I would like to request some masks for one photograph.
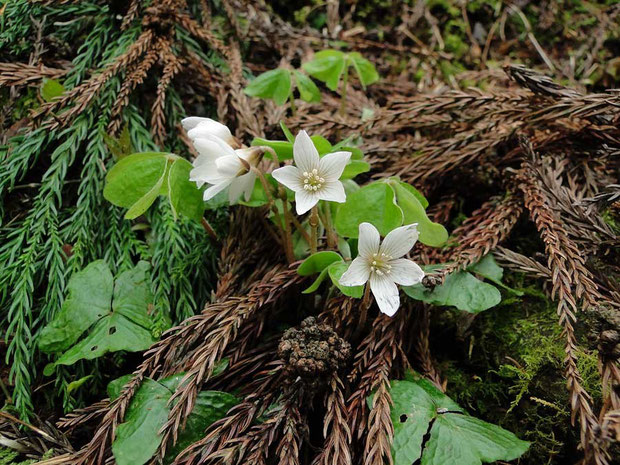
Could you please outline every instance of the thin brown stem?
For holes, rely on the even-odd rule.
[[[209,236],[213,239],[217,241],[219,240],[219,238],[215,230],[214,229],[207,220],[203,217],[201,219],[201,224],[203,228]]]
[[[318,244],[318,229],[319,219],[318,212],[318,208],[316,205],[312,208],[309,222],[311,229],[311,240],[310,245],[311,253],[313,254],[317,252]]]

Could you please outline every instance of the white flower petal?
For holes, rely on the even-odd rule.
[[[225,180],[222,176],[218,174],[217,169],[215,163],[204,163],[197,166],[190,171],[190,181],[196,182],[200,188],[204,183],[217,184]]]
[[[296,211],[298,215],[302,215],[308,211],[318,203],[319,199],[318,195],[314,192],[310,193],[302,188],[301,190],[295,192]]]
[[[370,275],[370,268],[367,261],[361,257],[356,257],[351,263],[349,267],[341,277],[339,281],[340,285],[345,286],[358,286],[367,282]]]
[[[403,258],[389,261],[389,265],[392,267],[390,271],[389,277],[397,284],[408,286],[414,285],[420,283],[424,277],[425,273],[417,264],[410,260]]]
[[[208,137],[206,136],[216,137],[222,139],[226,144],[231,144],[235,141],[228,127],[220,123],[206,117],[203,121],[199,121],[196,125],[187,131],[188,136],[193,140],[199,137]],[[190,121],[189,124],[194,124],[195,121]]]
[[[212,138],[201,137],[194,140],[193,145],[200,155],[197,159],[201,157],[214,161],[218,158],[222,156],[231,155],[228,145],[223,146]]]
[[[272,173],[273,178],[283,185],[296,192],[302,190],[303,190],[303,183],[301,179],[301,174],[298,168],[292,165],[288,165],[281,168],[275,169]]]
[[[379,276],[374,272],[370,277],[370,284],[371,290],[379,307],[380,311],[391,317],[396,313],[400,305],[399,291],[395,283],[390,279],[385,276]]]
[[[215,162],[216,167],[218,172],[221,176],[231,178],[235,178],[243,168],[242,162],[236,154],[232,156],[226,156],[218,158]]]
[[[380,243],[380,235],[377,229],[371,223],[364,222],[359,225],[358,252],[359,256],[368,258],[379,251]]]
[[[310,172],[314,169],[319,169],[319,154],[310,137],[304,130],[301,130],[296,137],[293,148],[294,160],[297,167],[303,172]]]
[[[327,181],[334,181],[339,179],[342,174],[345,167],[349,161],[351,156],[351,152],[339,151],[341,152],[336,152],[325,155],[320,159],[319,166],[319,171],[322,177]]]
[[[327,201],[331,201],[340,203],[344,203],[346,200],[346,196],[343,184],[339,181],[326,181],[322,186],[317,192],[319,199]]]
[[[205,191],[203,197],[204,200],[207,201],[214,197],[219,193],[229,186],[232,181],[231,179],[222,182],[218,184],[211,186],[207,189]]]
[[[239,198],[244,193],[246,202],[250,197],[255,184],[256,174],[251,171],[236,178],[231,182],[229,190],[229,199],[230,203],[235,203]]]
[[[394,259],[402,257],[411,250],[418,238],[419,234],[417,230],[417,223],[407,225],[394,229],[386,236],[381,245],[380,252],[386,254]]]
[[[209,118],[190,116],[192,117],[188,117],[184,118],[181,122],[185,130],[188,131],[192,129],[197,126],[200,122],[207,121],[208,119]]]

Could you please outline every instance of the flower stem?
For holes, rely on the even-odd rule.
[[[342,84],[341,98],[341,102],[339,112],[340,116],[345,116],[346,112],[346,104],[347,92],[348,76],[349,72],[348,68],[346,68],[344,74]]]
[[[285,252],[288,262],[291,263],[295,260],[293,248],[292,237],[292,233],[290,227],[290,223],[292,219],[292,215],[289,208],[289,204],[286,197],[286,192],[283,186],[279,186],[279,195],[282,201],[283,211],[284,215],[284,238]]]
[[[309,223],[311,227],[311,238],[310,245],[311,253],[313,254],[317,252],[318,238],[318,226],[319,222],[318,211],[318,206],[316,205],[311,209],[311,214],[309,219]]]
[[[207,220],[203,217],[201,219],[201,224],[203,228],[210,237],[215,240],[219,240],[217,234],[213,228]]]
[[[288,209],[284,196],[283,203],[283,207],[285,211],[283,223],[285,224],[280,227],[285,254],[288,262],[291,263],[294,261],[294,257],[292,244],[292,240],[289,222],[286,217],[286,212]],[[280,214],[271,193],[271,187],[265,177],[261,169],[257,167],[253,166],[252,169],[258,176],[265,192],[269,207],[273,213],[276,219],[279,218]],[[276,221],[276,225],[280,222]]]
[[[336,249],[337,245],[337,235],[334,230],[332,222],[331,209],[329,203],[325,203],[324,206],[323,213],[321,216],[321,220],[326,230],[326,234],[328,247]]]
[[[292,116],[295,116],[296,114],[296,106],[294,102],[294,98],[292,90],[289,95],[289,99],[291,111]]]
[[[360,328],[364,326],[367,316],[367,312],[370,305],[370,283],[366,283],[365,289],[362,301],[360,307],[360,316],[358,324]]]

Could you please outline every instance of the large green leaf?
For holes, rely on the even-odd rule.
[[[151,152],[133,154],[122,158],[108,173],[106,177],[106,185],[104,189],[104,197],[113,204],[122,207],[129,208],[125,215],[126,219],[133,219],[142,214],[150,207],[159,195],[168,196],[175,217],[180,214],[199,221],[202,217],[205,207],[202,197],[202,190],[189,180],[189,174],[193,166],[186,160],[171,153]]]
[[[102,260],[98,260],[91,263],[81,271],[73,274],[67,284],[68,294],[60,310],[49,324],[42,329],[38,341],[39,349],[46,353],[59,352],[65,350],[76,342],[82,333],[110,311],[114,286],[114,278],[107,264]]]
[[[204,437],[204,433],[209,426],[216,421],[224,417],[229,410],[239,402],[237,398],[231,394],[225,392],[215,391],[203,391],[198,394],[195,405],[191,413],[188,417],[185,429],[180,433],[176,444],[168,449],[164,460],[164,464],[171,464],[179,453],[190,445]]]
[[[151,332],[152,322],[147,310],[153,299],[147,277],[150,266],[147,262],[140,262],[135,267],[120,274],[114,283],[110,271],[104,261],[96,261],[74,275],[69,282],[69,295],[57,316],[43,329],[39,342],[39,348],[45,352],[57,352],[67,349],[53,365],[70,365],[81,359],[92,359],[114,351],[139,351],[147,349],[155,341]],[[85,336],[79,343],[74,344],[84,332]]]
[[[443,465],[447,464],[470,465],[479,465],[483,462],[491,462],[499,460],[512,460],[522,455],[529,448],[529,443],[519,439],[513,434],[499,427],[470,416],[457,404],[427,381],[417,376],[409,376],[407,381],[392,381],[390,392],[392,400],[391,417],[394,427],[394,438],[392,446],[392,453],[395,465],[409,465],[421,459],[422,465]],[[424,444],[424,436],[430,433],[428,440]],[[368,402],[372,407],[372,396]]]
[[[129,208],[150,192],[156,184],[160,181],[166,170],[170,154],[155,152],[145,152],[130,155],[122,159],[112,167],[106,176],[106,185],[103,193],[105,198],[112,203],[118,206]]]
[[[343,72],[346,72],[346,57],[343,52],[335,50],[324,50],[315,54],[314,59],[303,64],[303,68],[307,73],[325,83],[329,89],[335,91],[338,87],[339,82]]]
[[[391,230],[403,224],[403,210],[395,203],[394,192],[387,183],[379,181],[367,185],[349,195],[345,203],[339,206],[335,220],[335,226],[339,234],[343,236],[357,238],[359,233],[359,223],[368,222],[374,225],[383,236],[387,235]]]
[[[492,285],[482,282],[466,271],[460,271],[449,274],[446,278],[444,283],[437,286],[432,290],[427,289],[421,284],[402,287],[407,295],[417,300],[421,300],[430,304],[441,306],[454,306],[461,310],[473,313],[478,313],[488,309],[500,303],[501,299],[501,295],[498,289]]]
[[[278,68],[261,74],[251,81],[244,91],[247,95],[269,99],[273,99],[278,105],[282,105],[288,99],[291,92],[291,73],[289,69]]]
[[[162,436],[159,432],[167,420],[170,411],[169,400],[182,380],[183,374],[178,374],[157,382],[148,377],[143,381],[127,410],[124,422],[118,426],[112,448],[117,465],[142,465],[150,460],[157,450],[162,440]],[[217,391],[203,391],[198,394],[194,408],[188,417],[185,429],[180,432],[177,444],[168,450],[164,463],[171,463],[176,455],[190,444],[201,438],[208,426],[224,416],[229,409],[238,403],[238,399],[231,394]],[[117,396],[121,388],[132,376],[128,375],[109,384],[108,389],[111,399]]]
[[[162,437],[159,433],[160,428],[164,425],[168,418],[169,413],[168,402],[173,393],[167,387],[153,380],[146,378],[136,393],[128,408],[124,422],[117,426],[115,439],[112,445],[112,449],[117,465],[141,465],[147,462],[154,454],[161,443]]]
[[[300,94],[301,99],[307,102],[321,102],[321,94],[318,88],[314,82],[307,76],[298,70],[294,70],[293,73],[298,90]]]
[[[431,221],[426,214],[425,208],[416,196],[406,187],[406,183],[391,180],[390,184],[394,189],[399,207],[402,209],[404,217],[404,224],[418,223],[419,238],[420,242],[429,246],[438,247],[445,243],[448,238],[448,232],[442,225]]]
[[[193,165],[183,158],[178,158],[171,164],[168,174],[168,194],[173,213],[176,219],[177,213],[195,220],[200,221],[204,213],[205,207],[202,190],[197,188],[196,184],[188,179]]]

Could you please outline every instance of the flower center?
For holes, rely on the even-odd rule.
[[[304,187],[304,189],[310,191],[316,191],[320,189],[325,181],[325,179],[320,176],[316,168],[309,172],[302,172]]]
[[[392,267],[389,263],[390,259],[391,261],[393,257],[384,253],[374,253],[370,261],[370,267],[371,273],[376,273],[378,276],[389,275],[391,272]]]

